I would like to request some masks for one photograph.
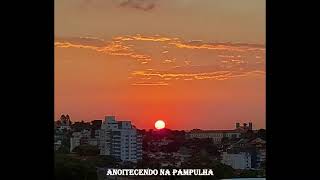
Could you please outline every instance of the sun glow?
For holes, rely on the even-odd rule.
[[[159,120],[155,122],[155,128],[157,129],[161,129],[165,128],[165,122],[161,120]]]

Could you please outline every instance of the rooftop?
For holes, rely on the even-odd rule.
[[[238,130],[191,130],[190,133],[237,133],[240,131]]]

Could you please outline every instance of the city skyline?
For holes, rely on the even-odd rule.
[[[160,119],[165,121],[167,128],[174,129],[228,129],[234,127],[234,122],[253,122],[256,129],[265,128],[265,1],[252,1],[248,0],[238,1],[206,0],[202,1],[180,0],[171,1],[165,0],[128,0],[114,0],[110,1],[94,0],[61,1],[57,0],[55,6],[55,121],[64,113],[70,114],[73,121],[100,119],[106,115],[113,115],[125,120],[131,120],[138,127],[142,129],[149,129],[154,127],[154,122]]]
[[[155,124],[160,122],[158,121],[163,121],[163,123],[165,123],[163,120],[160,119],[156,121],[153,127],[147,128],[140,128],[136,126],[134,127],[141,130],[159,130],[163,129],[178,130],[184,130],[188,131],[197,130],[219,130],[217,131],[226,130],[233,130],[241,128],[243,129],[250,128],[250,130],[254,130],[263,129],[265,128],[259,128],[254,125],[251,121],[237,121],[233,123],[233,126],[226,129],[219,129],[213,128],[215,127],[200,129],[202,128],[193,127],[193,129],[173,129],[169,127],[165,127],[167,126],[165,124],[163,124],[161,128],[157,128]],[[87,120],[72,120],[71,116],[68,114],[61,114],[60,118],[56,119],[54,123],[63,122],[68,124],[66,125],[70,127],[72,124],[81,123],[96,123],[96,121],[98,121],[105,122],[107,118],[111,118],[109,117],[116,118],[120,121],[133,121],[130,119],[119,119],[118,116],[112,115],[106,115],[102,118],[99,118]]]

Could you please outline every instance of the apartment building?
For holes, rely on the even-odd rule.
[[[131,121],[116,121],[115,116],[106,116],[104,121],[101,126],[100,135],[100,139],[99,146],[101,155],[110,155],[120,159],[123,161],[127,161],[136,162],[142,158],[142,136],[137,133],[137,129],[131,123]]]

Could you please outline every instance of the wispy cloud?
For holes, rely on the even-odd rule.
[[[158,35],[152,36],[143,36],[139,34],[136,35],[130,36],[123,36],[115,37],[114,40],[129,41],[137,40],[138,41],[145,41],[162,42],[175,40],[168,37],[162,37]]]
[[[175,62],[175,59],[164,59],[166,60],[162,61],[162,64],[170,64]]]
[[[149,85],[162,84],[154,82],[162,82],[163,85],[171,83],[175,81],[204,80],[225,80],[239,77],[243,77],[253,75],[264,75],[265,67],[265,49],[264,45],[260,44],[232,43],[212,43],[199,40],[185,41],[176,37],[169,37],[157,35],[152,36],[139,35],[131,35],[114,37],[109,41],[99,38],[89,36],[78,38],[57,38],[55,44],[55,48],[75,48],[92,50],[98,53],[102,53],[107,55],[128,57],[140,62],[133,66],[129,75],[133,85]],[[209,50],[205,52],[201,50]]]
[[[137,83],[133,83],[130,85],[137,86],[168,86],[169,84],[165,82],[135,82]]]
[[[158,4],[157,3],[158,0],[77,0],[79,4],[80,2],[80,7],[84,10],[91,7],[104,7],[104,9],[109,6],[113,6],[124,9],[132,9],[142,11],[150,11],[156,8]]]
[[[197,40],[185,41],[181,39],[176,37],[174,38],[157,35],[153,36],[143,36],[139,34],[131,36],[123,36],[115,37],[114,40],[125,41],[144,41],[163,42],[167,42],[168,45],[172,45],[178,48],[195,49],[219,50],[226,51],[244,52],[247,51],[265,51],[265,45],[261,44],[238,43],[224,42],[226,43],[208,43],[204,42],[201,40]],[[163,52],[167,53],[167,50]]]
[[[131,74],[133,77],[137,77],[138,79],[144,77],[152,77],[149,79],[158,78],[164,80],[181,80],[179,79],[188,80],[224,80],[238,77],[242,77],[254,74],[257,75],[265,75],[264,71],[256,70],[252,71],[240,71],[236,72],[228,71],[205,72],[197,73],[184,73],[164,72],[159,72],[135,71]]]
[[[173,42],[169,43],[179,48],[194,49],[199,49],[216,50],[233,51],[237,52],[254,51],[265,51],[265,47],[264,49],[263,45],[253,44],[244,44],[226,43],[211,43],[193,42],[183,42],[179,41],[177,42]]]
[[[134,51],[131,47],[125,45],[120,42],[114,41],[109,42],[109,43],[98,41],[92,41],[92,39],[89,41],[84,42],[83,38],[78,38],[80,39],[73,38],[71,41],[70,39],[64,40],[56,40],[55,45],[56,48],[79,48],[93,50],[99,53],[103,53],[108,55],[119,56],[126,56],[134,59],[139,61],[146,62],[151,60],[150,56],[143,54],[139,54]]]
[[[158,0],[125,0],[121,2],[120,1],[119,7],[131,8],[144,11],[149,11],[155,8],[156,6],[156,1]]]

